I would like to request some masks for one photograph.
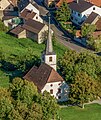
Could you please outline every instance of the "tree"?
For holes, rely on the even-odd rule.
[[[65,22],[69,20],[70,18],[70,10],[66,1],[67,0],[64,0],[62,4],[58,10],[56,12],[56,18],[58,21],[62,21]]]
[[[80,72],[81,71],[85,72],[90,76],[95,79],[100,79],[101,77],[101,73],[100,75],[101,71],[101,58],[95,54],[88,52],[84,51],[86,52],[77,53],[74,51],[68,50],[70,51],[65,52],[65,53],[59,60],[59,64],[58,62],[59,67],[59,71],[60,73],[66,81],[67,82],[72,83],[73,79],[74,80],[76,73]]]
[[[0,21],[0,33],[2,31],[7,32],[8,30],[8,26],[7,28],[1,20]]]
[[[87,37],[91,35],[92,35],[92,33],[96,30],[96,26],[94,25],[88,24],[84,24],[81,28],[81,33],[83,37]]]
[[[58,107],[57,103],[54,97],[51,96],[48,92],[44,92],[43,94],[37,92],[37,89],[35,85],[31,82],[25,81],[27,80],[23,80],[20,78],[15,78],[10,85],[11,86],[7,89],[8,88],[0,88],[0,119],[3,120],[48,120],[55,119],[57,115]]]
[[[43,115],[42,106],[40,104],[36,103],[33,102],[31,107],[30,108],[26,117],[24,120],[42,120],[43,119]]]
[[[4,88],[0,88],[0,118],[4,118],[5,119],[6,115],[7,117],[9,113],[13,108],[13,106],[11,102],[10,92],[6,91],[8,90]]]
[[[82,105],[82,108],[84,108],[84,103],[87,102],[91,101],[97,98],[98,97],[97,94],[98,90],[97,89],[97,82],[94,80],[84,72],[80,72],[76,74],[74,81],[71,85],[70,88],[70,99],[73,103]]]
[[[56,119],[58,113],[59,107],[57,104],[57,103],[56,99],[52,96],[46,91],[45,90],[43,94],[39,94],[41,95],[39,97],[38,95],[37,102],[42,106],[43,116],[42,120],[47,120]]]
[[[75,60],[76,62],[77,60],[79,55],[74,51],[68,50],[70,51],[66,51],[64,55],[63,54],[63,58],[62,56],[59,60],[58,66],[59,64],[59,69],[60,73],[66,81],[67,82],[71,83],[74,78],[75,71],[74,73]]]
[[[87,40],[87,45],[91,48],[96,51],[101,51],[101,35],[97,37],[95,37],[92,35],[90,35]]]
[[[15,78],[12,82],[12,84],[11,84],[9,89],[11,92],[11,94],[15,100],[20,100],[25,103],[30,104],[31,104],[36,97],[37,93],[38,95],[37,88],[34,84],[34,83],[26,81],[28,80],[23,80],[19,78]]]

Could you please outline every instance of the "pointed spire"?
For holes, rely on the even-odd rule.
[[[48,36],[46,48],[46,54],[52,53],[53,51],[52,41],[52,37],[51,36],[53,35],[51,35],[50,22],[50,13],[48,13],[49,20],[48,31]]]

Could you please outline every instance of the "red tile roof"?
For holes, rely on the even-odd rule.
[[[24,79],[31,81],[37,86],[38,90],[40,90],[41,91],[44,87],[46,83],[57,82],[58,82],[62,81],[60,82],[64,81],[62,77],[51,67],[48,65],[44,63],[42,64],[41,64],[39,68],[33,67],[31,69],[24,77]]]
[[[96,5],[97,6],[101,7],[101,0],[85,0],[88,1]]]
[[[64,0],[59,0],[59,2],[55,5],[58,7],[60,7]],[[66,0],[67,3],[73,2],[73,0]]]

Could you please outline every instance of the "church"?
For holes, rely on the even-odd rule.
[[[39,67],[33,66],[29,71],[23,78],[29,81],[32,81],[37,87],[38,91],[42,93],[46,90],[48,92],[53,96],[60,102],[67,101],[68,99],[69,87],[64,80],[58,73],[56,70],[56,55],[54,51],[53,50],[52,42],[52,38],[50,26],[50,15],[49,17],[49,22],[48,31],[48,35],[46,47],[45,51],[43,51],[41,58],[42,62],[40,66]]]

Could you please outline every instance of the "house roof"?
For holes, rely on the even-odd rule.
[[[34,33],[38,34],[45,25],[46,24],[41,23],[31,19],[29,19],[24,23],[26,24],[20,25],[19,25],[10,31],[10,33],[14,33],[13,34],[17,35],[23,31],[23,30],[27,30]]]
[[[7,20],[15,18],[15,16],[3,16],[2,18],[3,22],[5,20]]]
[[[39,10],[39,7],[36,2],[32,1],[34,2],[30,2],[30,0],[20,0],[19,4],[18,5],[19,10],[21,11],[30,3],[37,9]]]
[[[101,16],[98,21],[97,21],[95,25],[96,25],[97,30],[101,30]]]
[[[21,25],[16,26],[14,29],[13,29],[9,32],[16,35],[17,35],[23,31],[24,31],[24,30]]]
[[[17,0],[8,0],[10,4],[11,3],[13,6],[17,6]]]
[[[101,7],[101,0],[86,0],[92,3],[97,6]]]
[[[51,67],[48,65],[44,63],[40,65],[39,68],[33,67],[31,69],[24,77],[24,79],[31,81],[35,84],[40,91],[43,89],[46,83],[57,82],[58,82],[62,81],[60,82],[64,81],[62,77]]]
[[[29,18],[32,19],[36,14],[36,13],[27,9],[24,10],[24,11],[20,13],[20,16],[25,19],[28,20]]]
[[[2,20],[8,20],[14,18],[14,17],[18,17],[18,13],[14,11],[4,11],[3,14],[4,12],[4,17],[3,15]]]
[[[96,13],[92,12],[88,17],[83,24],[85,23],[92,24],[92,23],[99,15]]]
[[[62,4],[64,0],[58,0],[57,4],[55,5],[59,7],[62,5]],[[66,0],[67,3],[69,3],[73,2],[73,0]]]
[[[18,16],[18,12],[14,11],[5,11],[3,12],[4,16]]]
[[[44,24],[39,22],[31,19],[28,19],[22,27],[27,30],[35,33],[39,33],[44,26],[46,25]]]
[[[93,4],[89,2],[82,0],[78,0],[78,4],[76,1],[71,2],[69,5],[70,9],[78,12],[81,13],[89,8],[93,6]]]

